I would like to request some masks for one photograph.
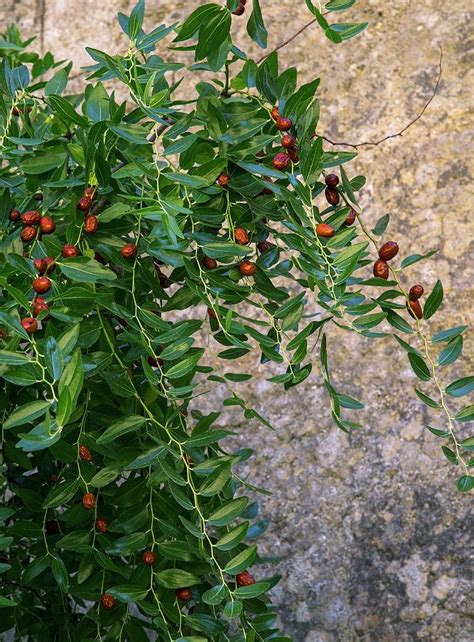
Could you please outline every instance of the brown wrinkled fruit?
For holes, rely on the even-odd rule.
[[[94,215],[86,215],[84,220],[84,224],[83,228],[85,233],[88,234],[92,234],[96,233],[99,225],[98,218]]]
[[[134,243],[129,243],[122,247],[122,248],[120,252],[123,258],[127,259],[128,260],[133,260],[135,257],[137,253],[137,247]]]
[[[78,255],[78,251],[76,247],[74,245],[70,244],[65,244],[62,249],[62,256],[65,258],[70,258],[77,257]]]
[[[21,216],[21,215],[20,211],[16,209],[12,209],[9,214],[9,220],[13,222],[20,220]]]
[[[105,533],[108,531],[108,524],[107,520],[101,517],[98,517],[95,522],[96,529],[100,532]]]
[[[217,179],[217,184],[223,188],[227,187],[229,182],[230,178],[227,174],[223,173],[222,174],[221,173]]]
[[[243,245],[245,245],[249,243],[249,236],[247,232],[244,228],[239,227],[235,229],[235,239],[236,243]]]
[[[242,275],[247,276],[252,276],[256,274],[257,268],[254,262],[248,261],[244,260],[246,261],[242,261],[239,265],[239,270]]]
[[[275,156],[272,161],[272,164],[275,169],[279,170],[283,170],[288,167],[288,166],[290,162],[290,158],[287,153],[280,152],[275,155]]]
[[[284,117],[279,117],[277,121],[276,120],[276,125],[279,131],[286,131],[290,130],[293,124],[292,120],[290,118]]]
[[[88,196],[85,196],[81,197],[77,204],[77,208],[82,211],[86,212],[91,208],[92,204],[92,199]]]
[[[42,275],[46,272],[48,265],[45,259],[43,258],[38,258],[33,261],[35,269],[37,270],[40,275]]]
[[[271,111],[271,116],[273,120],[277,121],[279,117],[279,110],[277,106],[275,106]]]
[[[257,248],[259,251],[262,254],[270,250],[271,248],[272,247],[270,242],[266,241],[262,241],[257,244]]]
[[[292,149],[288,149],[288,154],[290,158],[293,163],[298,163],[299,159],[299,157],[296,148],[290,148]]]
[[[21,324],[23,328],[28,334],[32,334],[37,331],[38,327],[38,323],[35,318],[31,317],[27,317],[21,320]]]
[[[101,604],[104,609],[109,610],[113,609],[116,604],[116,600],[112,595],[105,593],[101,596]]]
[[[96,503],[96,499],[95,496],[91,493],[87,492],[89,493],[85,493],[82,499],[82,503],[84,507],[88,510],[93,509]]]
[[[338,204],[340,200],[340,196],[338,191],[336,189],[332,189],[328,187],[325,190],[325,197],[329,204],[334,206]]]
[[[380,259],[374,263],[373,269],[373,273],[375,277],[387,280],[389,277],[389,266],[384,260]]]
[[[409,291],[409,296],[410,300],[416,301],[422,297],[424,293],[424,287],[418,284],[413,286],[412,286]]]
[[[56,263],[54,258],[52,257],[47,257],[43,260],[45,261],[47,266],[46,271],[48,274],[54,271],[56,267]]]
[[[178,588],[180,589],[176,589],[175,593],[177,598],[180,600],[185,601],[189,601],[191,598],[192,594],[190,589],[188,588]]]
[[[335,188],[339,183],[339,177],[335,174],[330,174],[326,176],[325,181],[326,185],[331,188]]]
[[[290,134],[285,134],[281,140],[281,146],[287,149],[291,149],[295,147],[296,141],[295,137]]]
[[[151,551],[144,551],[142,554],[142,560],[145,565],[149,565],[151,566],[155,564],[157,559],[157,556],[155,552]]]
[[[24,242],[29,242],[33,240],[36,236],[37,232],[36,228],[32,226],[27,226],[22,229],[20,235],[20,239]]]
[[[40,212],[35,210],[25,212],[21,217],[21,220],[24,225],[27,226],[31,225],[35,225],[40,222],[41,218],[41,216]]]
[[[82,444],[79,448],[79,456],[81,460],[89,462],[93,460],[93,457],[90,451],[87,446],[83,445]]]
[[[423,317],[423,312],[422,307],[419,301],[417,300],[410,300],[407,307],[409,312],[412,317],[418,319],[422,319]]]
[[[333,236],[335,232],[335,229],[330,225],[325,223],[321,223],[316,226],[316,231],[317,235],[321,237],[328,238]]]
[[[202,263],[205,268],[211,270],[217,268],[217,264],[218,265],[216,260],[210,257],[205,256],[202,260]]]
[[[385,261],[390,260],[395,257],[399,250],[399,247],[397,243],[392,241],[388,241],[379,249],[379,257]]]
[[[41,230],[43,234],[50,234],[54,232],[56,228],[56,224],[52,217],[48,216],[43,216],[40,221],[39,224]]]
[[[49,277],[41,276],[34,279],[32,283],[32,286],[35,291],[40,294],[46,293],[50,290],[52,283]]]
[[[253,576],[247,571],[243,571],[243,572],[237,574],[236,577],[236,582],[239,587],[248,586],[255,584],[256,582]]]
[[[356,212],[352,209],[351,208],[344,222],[344,225],[347,226],[353,225],[356,219]]]
[[[38,316],[42,311],[49,311],[49,307],[46,301],[43,297],[37,297],[33,300],[32,305],[32,313],[34,317]]]

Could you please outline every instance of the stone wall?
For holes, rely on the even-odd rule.
[[[284,557],[278,568],[284,579],[274,592],[285,631],[298,642],[424,640],[465,642],[470,641],[468,591],[468,498],[457,494],[452,485],[457,474],[442,458],[437,440],[423,428],[430,416],[413,394],[414,377],[400,348],[391,341],[372,342],[340,332],[334,333],[331,342],[333,375],[339,388],[362,398],[367,408],[360,414],[364,429],[349,438],[331,424],[326,397],[317,375],[285,396],[275,395],[262,370],[252,367],[259,382],[248,398],[272,420],[277,432],[241,424],[239,415],[227,412],[222,420],[239,428],[245,442],[259,449],[249,473],[251,482],[271,488],[274,497],[263,500],[263,513],[273,521],[264,541],[267,553]],[[355,142],[376,139],[400,129],[416,115],[433,90],[439,58],[438,42],[444,47],[443,74],[439,92],[422,119],[403,136],[376,147],[362,147],[355,168],[369,178],[364,193],[365,215],[370,224],[386,212],[393,213],[392,233],[405,254],[439,247],[435,260],[412,267],[413,278],[431,288],[439,274],[446,288],[445,311],[432,321],[433,330],[466,322],[469,315],[472,273],[468,257],[470,235],[472,147],[469,113],[473,71],[469,18],[470,0],[447,3],[443,0],[360,0],[353,11],[354,20],[369,20],[370,28],[364,35],[340,46],[331,45],[316,27],[310,28],[281,53],[281,66],[297,64],[304,80],[321,76],[322,132],[333,140]],[[127,47],[113,19],[118,10],[129,11],[133,3],[128,0],[0,0],[0,23],[17,22],[25,36],[37,35],[37,47],[74,60],[77,87],[82,84],[79,66],[86,63],[85,44],[113,52]],[[309,20],[304,0],[262,1],[271,32],[272,47]],[[148,24],[176,21],[200,3],[175,0],[148,0]],[[237,27],[238,42],[247,48],[245,29]],[[457,365],[450,368],[448,381],[462,372]],[[465,352],[472,355],[472,344],[467,340]]]

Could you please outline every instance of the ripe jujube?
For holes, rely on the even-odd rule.
[[[239,269],[240,273],[244,276],[254,276],[257,270],[257,266],[254,263],[250,261],[244,260],[239,265]]]
[[[272,161],[272,164],[274,168],[279,170],[283,170],[288,167],[288,166],[290,162],[290,158],[287,153],[280,152],[275,155],[275,156]]]
[[[38,316],[42,311],[49,311],[49,306],[46,301],[43,297],[37,297],[33,300],[32,307],[32,313],[34,317]]]
[[[92,204],[92,199],[88,196],[85,196],[81,197],[77,204],[77,208],[82,211],[86,212],[91,208]]]
[[[220,187],[225,188],[227,187],[229,182],[230,178],[227,174],[223,173],[222,174],[221,173],[217,179],[217,182]]]
[[[257,244],[257,248],[259,251],[262,254],[270,250],[271,248],[272,247],[270,242],[266,241],[262,241]]]
[[[82,502],[83,506],[88,510],[90,510],[95,507],[96,502],[96,498],[95,497],[92,493],[88,492],[83,495]]]
[[[35,268],[41,276],[42,275],[46,272],[48,266],[46,260],[43,258],[38,258],[33,261]]]
[[[287,149],[291,149],[295,147],[296,141],[295,137],[290,134],[285,134],[281,140],[281,146]]]
[[[327,187],[325,190],[325,197],[329,204],[334,206],[338,204],[340,200],[340,196],[338,190]]]
[[[27,226],[31,225],[35,225],[40,222],[41,218],[41,216],[40,212],[35,210],[25,212],[21,217],[21,220],[24,225]]]
[[[272,108],[271,112],[271,116],[273,120],[277,121],[279,117],[279,108],[276,106]]]
[[[380,259],[374,263],[373,269],[373,273],[376,278],[380,278],[386,280],[388,279],[389,275],[389,266],[384,260]]]
[[[178,588],[180,589],[176,589],[175,593],[177,598],[182,601],[189,601],[191,598],[192,594],[190,589],[188,588]]]
[[[86,234],[92,234],[96,233],[99,225],[98,218],[94,215],[86,215],[84,221],[83,229]]]
[[[355,222],[356,218],[356,211],[351,208],[344,222],[345,227],[346,226],[349,226],[353,224]]]
[[[399,250],[399,247],[397,243],[393,241],[389,241],[384,244],[379,250],[379,257],[385,261],[390,260],[395,257]]]
[[[151,551],[144,551],[142,554],[142,560],[145,565],[149,565],[151,566],[155,564],[157,559],[157,556],[155,552]]]
[[[52,257],[45,257],[44,261],[45,261],[47,267],[46,268],[45,272],[48,274],[54,271],[56,267],[56,263],[54,258]]]
[[[245,245],[249,243],[249,236],[247,232],[244,228],[239,227],[235,229],[235,239],[236,243],[243,245]]]
[[[93,459],[92,455],[88,447],[82,444],[79,448],[79,456],[81,460],[91,462]]]
[[[98,531],[102,533],[104,533],[108,532],[108,524],[107,520],[101,517],[98,517],[95,522],[95,526]]]
[[[15,222],[21,219],[21,215],[20,211],[16,209],[11,209],[9,215],[9,219],[11,222]]]
[[[116,604],[116,600],[112,595],[105,593],[101,596],[101,604],[104,609],[109,610],[113,609]]]
[[[278,130],[282,131],[286,131],[290,130],[293,124],[292,120],[290,118],[284,117],[279,117],[276,123]]]
[[[334,236],[335,232],[335,228],[330,225],[325,223],[321,223],[316,226],[316,231],[317,235],[324,238],[328,238]]]
[[[243,571],[243,572],[237,574],[236,577],[236,582],[239,587],[249,586],[255,584],[256,582],[253,576],[247,571]]]
[[[331,188],[335,188],[339,183],[339,177],[335,174],[330,174],[325,177],[325,182],[327,186]]]
[[[43,234],[50,234],[54,232],[56,228],[56,224],[52,217],[48,216],[44,216],[40,219],[39,224],[40,228]]]
[[[217,261],[213,258],[205,256],[202,260],[202,263],[205,268],[211,270],[217,268]]]
[[[410,300],[417,300],[422,297],[424,293],[424,287],[418,284],[413,286],[412,286],[409,291],[409,296]]]
[[[299,159],[299,157],[296,148],[290,148],[289,150],[288,148],[288,153],[290,160],[294,163],[298,163]]]
[[[134,243],[129,243],[122,247],[122,248],[120,252],[123,258],[127,259],[128,260],[133,260],[135,257],[137,253],[137,247]]]
[[[408,310],[411,316],[416,319],[422,319],[423,317],[423,312],[422,307],[419,301],[420,300],[409,300],[408,305]]]
[[[37,331],[38,327],[38,323],[35,318],[31,317],[26,317],[21,320],[21,324],[23,328],[28,334],[32,334]]]
[[[50,290],[52,283],[49,277],[41,276],[34,279],[32,283],[32,286],[35,291],[40,294],[46,293]]]
[[[33,240],[36,236],[37,232],[36,228],[32,226],[25,226],[21,231],[20,235],[20,239],[24,242],[29,242]]]
[[[77,257],[78,255],[78,251],[76,247],[74,245],[70,244],[65,244],[62,249],[62,256],[65,258],[70,258]]]

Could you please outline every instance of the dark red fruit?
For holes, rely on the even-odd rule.
[[[373,269],[373,273],[375,277],[387,280],[389,277],[389,266],[384,260],[380,259],[374,263]]]
[[[38,324],[35,318],[31,317],[27,317],[21,320],[21,324],[23,328],[28,334],[32,334],[37,331],[38,327]]]
[[[74,245],[70,244],[65,244],[62,249],[62,256],[65,258],[70,258],[77,257],[78,255],[78,251],[76,247]]]
[[[92,200],[93,199],[88,196],[84,196],[78,201],[77,206],[77,208],[82,211],[86,212],[91,208],[92,204]]]
[[[94,495],[93,494],[88,492],[89,493],[85,493],[82,499],[82,503],[84,507],[88,510],[89,510],[95,507],[96,503],[96,499]]]
[[[349,213],[346,218],[344,222],[344,225],[347,226],[353,225],[356,219],[356,212],[352,209],[350,209]]]
[[[409,312],[412,317],[418,319],[422,319],[423,317],[423,312],[422,307],[419,301],[417,300],[410,300],[407,307]]]
[[[277,106],[275,106],[271,111],[271,116],[273,120],[277,121],[279,118],[279,110]]]
[[[33,210],[32,211],[28,211],[24,213],[21,217],[22,223],[26,226],[31,225],[35,225],[40,222],[41,218],[41,215],[39,211]]]
[[[94,257],[95,260],[102,264],[106,264],[107,261],[105,257],[102,256],[99,252],[95,252]]]
[[[292,149],[288,149],[288,154],[290,158],[290,160],[294,163],[298,163],[299,159],[299,157],[296,148],[290,148]]]
[[[38,316],[42,311],[49,311],[49,307],[46,301],[43,297],[37,297],[33,300],[32,307],[32,313],[34,317]]]
[[[46,273],[50,273],[54,271],[56,267],[56,263],[54,258],[52,257],[47,257],[43,260],[45,260],[47,266],[46,271]]]
[[[23,242],[29,242],[33,240],[36,236],[37,232],[36,228],[32,226],[26,226],[21,230],[20,237]]]
[[[272,161],[272,164],[275,169],[279,170],[283,170],[287,168],[290,162],[290,158],[287,153],[280,152],[275,155],[275,156]]]
[[[423,286],[419,285],[415,285],[410,288],[409,292],[409,296],[410,300],[416,301],[422,297],[424,293],[424,289]]]
[[[96,519],[95,524],[96,528],[99,532],[106,533],[108,530],[108,522],[104,518],[100,517]]]
[[[21,216],[21,215],[20,211],[16,209],[12,209],[9,214],[9,220],[13,222],[20,220]]]
[[[237,574],[236,577],[236,582],[239,587],[248,586],[255,584],[255,580],[253,576],[247,571],[243,571],[243,572]]]
[[[338,204],[340,200],[340,196],[338,191],[336,189],[332,189],[328,187],[325,190],[325,196],[329,204],[334,206]]]
[[[146,358],[149,365],[156,368],[157,367],[162,367],[164,364],[163,360],[159,358],[157,359],[156,359],[153,357],[150,356]]]
[[[217,184],[223,188],[226,188],[228,185],[230,178],[227,174],[223,173],[222,174],[221,173],[217,179]]]
[[[176,589],[175,593],[177,598],[180,600],[184,601],[188,601],[191,599],[192,595],[191,590],[188,588],[178,588],[180,589]]]
[[[79,456],[81,460],[89,462],[93,460],[93,457],[89,449],[85,445],[81,445],[79,448]]]
[[[161,287],[164,289],[171,287],[172,283],[168,276],[163,273],[160,271],[158,272],[158,276],[160,283]]]
[[[242,261],[239,265],[239,270],[242,275],[247,276],[252,276],[256,274],[257,268],[255,264],[255,263],[245,260],[246,261]]]
[[[88,234],[92,234],[96,233],[99,225],[98,218],[94,215],[86,215],[84,220],[84,224],[83,228],[85,233]]]
[[[249,236],[247,232],[244,228],[239,227],[235,229],[235,239],[236,243],[243,245],[245,245],[249,243]]]
[[[101,596],[101,604],[104,609],[109,610],[113,609],[116,604],[116,600],[112,595],[105,593]]]
[[[52,282],[49,278],[44,276],[41,276],[34,279],[32,283],[32,287],[37,293],[41,294],[45,293],[50,290]]]
[[[207,311],[208,316],[213,319],[217,319],[217,315],[215,311],[211,308],[208,308]]]
[[[286,131],[290,130],[293,124],[292,120],[289,118],[283,117],[279,117],[276,123],[278,130],[282,131]]]
[[[60,529],[58,524],[57,521],[53,520],[48,520],[47,522],[46,520],[45,528],[47,535],[53,535],[58,534],[60,533]]]
[[[142,560],[145,565],[149,565],[151,566],[155,564],[157,559],[157,556],[155,552],[151,551],[144,551],[142,554]]]
[[[33,261],[35,268],[38,272],[41,275],[45,273],[48,267],[48,265],[45,259],[43,258],[38,258]]]
[[[262,254],[270,250],[272,246],[270,242],[266,241],[262,241],[257,244],[257,248],[259,251]]]
[[[137,247],[134,243],[129,243],[122,247],[122,248],[120,252],[123,258],[127,259],[128,260],[133,260],[135,257],[137,253]]]
[[[84,194],[83,192],[84,197],[89,197],[87,198],[93,199],[95,195],[96,191],[96,188],[92,186],[89,186],[84,189]]]
[[[385,261],[390,260],[395,257],[399,250],[399,247],[397,243],[392,241],[389,241],[382,246],[379,250],[379,257]]]
[[[205,256],[202,260],[202,263],[205,268],[211,270],[217,268],[217,261],[213,258]]]
[[[335,230],[331,225],[325,223],[321,223],[316,226],[316,231],[317,235],[321,237],[328,238],[334,236]]]
[[[281,146],[287,149],[291,149],[294,148],[296,144],[296,140],[295,137],[290,134],[285,134],[281,140]]]
[[[40,221],[39,224],[41,230],[43,234],[50,234],[54,232],[56,228],[56,224],[52,217],[48,216],[43,216]]]
[[[326,176],[325,181],[327,186],[331,188],[335,188],[339,183],[339,177],[335,174],[330,174]]]
[[[234,15],[239,16],[243,15],[245,11],[245,5],[241,3],[236,10],[232,12]]]

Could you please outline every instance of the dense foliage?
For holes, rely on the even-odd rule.
[[[363,405],[335,388],[330,376],[328,340],[335,326],[380,341],[393,335],[405,351],[420,384],[415,390],[420,400],[439,415],[439,425],[428,429],[442,439],[444,456],[460,470],[458,490],[472,489],[468,455],[474,439],[456,434],[455,427],[473,418],[472,406],[451,411],[451,402],[473,390],[473,376],[442,384],[439,372],[461,355],[465,325],[429,335],[425,322],[438,310],[444,295],[439,281],[421,306],[423,288],[404,275],[407,269],[434,253],[398,258],[398,244],[382,239],[390,219],[386,215],[369,231],[357,200],[366,180],[343,169],[356,154],[324,150],[318,132],[318,80],[298,85],[296,68],[279,71],[276,52],[257,64],[231,42],[231,21],[248,18],[248,34],[264,48],[267,36],[258,0],[201,5],[182,23],[143,31],[144,3],[140,0],[129,17],[119,14],[119,22],[130,42],[126,56],[88,49],[93,61],[83,95],[65,94],[71,65],[32,53],[13,27],[0,39],[0,233],[0,375],[3,455],[0,560],[3,582],[0,632],[15,629],[15,640],[48,641],[128,640],[138,642],[154,639],[179,642],[291,640],[277,632],[269,591],[279,579],[254,543],[267,526],[258,516],[257,493],[266,493],[239,475],[239,465],[253,454],[249,448],[231,450],[217,412],[200,413],[200,396],[225,383],[230,393],[223,405],[240,408],[246,422],[269,424],[244,398],[251,376],[232,364],[248,353],[273,364],[272,383],[287,390],[316,372],[326,387],[335,423],[345,432],[360,428],[347,414]],[[350,8],[356,0],[329,0],[324,15],[308,0],[307,6],[330,40],[337,43],[360,33],[367,24],[329,24],[326,14]],[[187,66],[169,59],[172,50],[194,51],[195,62]],[[206,73],[207,81],[193,82],[193,72]]]

